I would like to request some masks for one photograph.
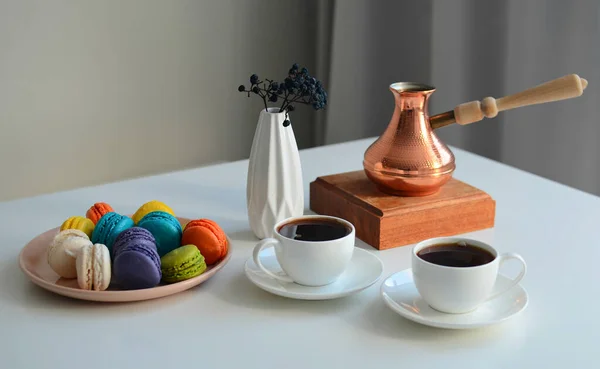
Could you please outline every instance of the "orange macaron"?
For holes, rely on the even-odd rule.
[[[100,218],[106,214],[110,212],[114,212],[113,208],[108,204],[103,202],[99,202],[90,207],[86,213],[86,217],[91,220],[96,225]]]
[[[228,251],[228,242],[225,233],[217,223],[208,219],[197,219],[189,222],[184,228],[181,243],[183,245],[192,244],[196,246],[204,257],[207,265],[211,265],[216,263],[225,257]]]

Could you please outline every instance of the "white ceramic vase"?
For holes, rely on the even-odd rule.
[[[302,215],[304,208],[304,194],[302,172],[299,154],[293,130],[291,125],[284,127],[285,113],[279,113],[279,108],[269,108],[269,111],[261,110],[250,154],[247,181],[247,207],[250,226],[255,235],[260,239],[271,237],[274,225],[280,221],[289,217]]]

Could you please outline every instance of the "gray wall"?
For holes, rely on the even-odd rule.
[[[394,106],[389,84],[399,81],[412,81],[428,83],[438,88],[430,100],[429,113],[435,114],[450,110],[460,103],[482,99],[487,96],[500,97],[512,94],[567,74],[575,73],[588,80],[589,85],[582,97],[574,99],[526,107],[500,113],[497,117],[467,126],[452,125],[437,131],[444,142],[585,191],[600,195],[600,126],[597,121],[600,114],[600,2],[596,0],[561,1],[529,0],[482,1],[478,0],[433,0],[411,1],[377,0],[336,1],[333,17],[331,72],[328,86],[330,94],[325,135],[326,144],[380,135],[388,125]]]
[[[281,79],[294,61],[305,65],[325,82],[330,98],[326,111],[315,113],[305,108],[293,113],[292,122],[300,148],[379,135],[389,122],[394,102],[387,86],[392,82],[410,80],[432,84],[438,88],[431,100],[430,114],[452,109],[456,104],[489,96],[500,97],[569,73],[578,73],[591,82],[583,97],[576,99],[503,112],[498,117],[465,127],[446,127],[438,133],[448,143],[600,196],[599,115],[600,52],[599,3],[593,0],[569,2],[539,0],[488,2],[473,0],[374,1],[368,0],[292,0],[102,1],[88,2],[73,0],[34,1],[0,0],[0,171],[0,201],[15,198],[248,157],[261,102],[255,96],[249,99],[235,89],[253,73]]]
[[[0,167],[3,175],[0,184],[0,201],[19,197],[197,166],[221,160],[233,160],[248,157],[261,102],[237,92],[237,88],[252,72],[277,78],[285,75],[290,64],[296,61],[310,68],[314,67],[314,1],[161,1],[157,0],[97,1],[36,1],[2,0],[0,4]],[[299,145],[304,148],[311,143],[311,124],[313,113],[301,108],[292,118]]]

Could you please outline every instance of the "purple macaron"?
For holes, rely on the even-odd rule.
[[[128,290],[137,289],[152,288],[159,284],[162,276],[160,265],[160,258],[157,251],[156,241],[153,235],[145,229],[138,227],[132,227],[122,232],[117,238],[113,246],[113,270],[115,281],[123,288]]]

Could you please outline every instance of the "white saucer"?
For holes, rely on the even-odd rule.
[[[475,311],[463,314],[446,314],[433,309],[421,298],[414,284],[411,269],[406,269],[390,276],[381,284],[381,295],[386,304],[394,311],[408,319],[426,325],[440,328],[453,329],[469,329],[483,327],[502,322],[514,316],[524,310],[528,303],[528,294],[522,286],[517,285],[505,293],[483,304]],[[502,288],[512,281],[508,278],[499,274],[496,284],[498,288]]]
[[[379,280],[383,271],[383,265],[379,258],[373,254],[360,248],[355,248],[349,266],[336,282],[325,286],[317,287],[310,287],[292,283],[281,282],[269,276],[258,268],[251,257],[246,261],[245,272],[248,278],[258,287],[273,294],[290,298],[306,300],[324,300],[344,297],[365,289]],[[276,274],[284,275],[277,261],[273,247],[265,249],[259,254],[264,267]]]

